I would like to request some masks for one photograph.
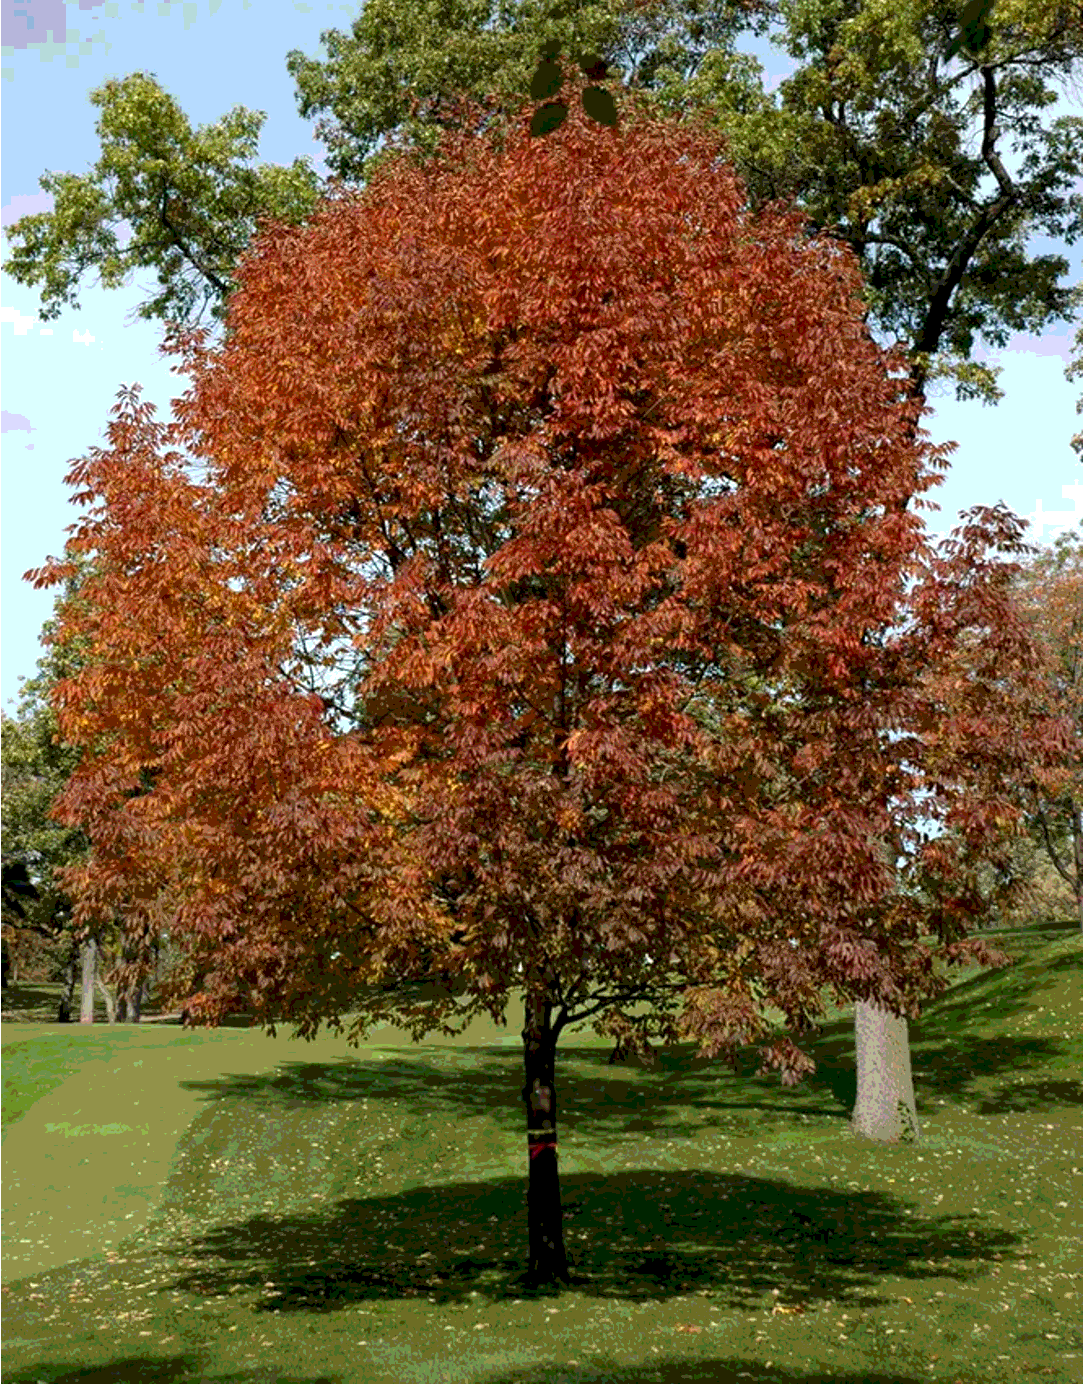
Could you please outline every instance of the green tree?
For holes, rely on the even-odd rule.
[[[52,211],[29,214],[5,230],[15,245],[4,270],[19,283],[41,286],[41,318],[54,320],[65,306],[78,307],[75,288],[86,270],[97,269],[103,287],[121,287],[137,269],[156,268],[162,291],[137,309],[142,319],[199,320],[209,303],[213,321],[220,322],[234,284],[234,269],[263,217],[299,224],[316,205],[323,182],[304,158],[287,167],[266,164],[250,167],[266,115],[237,106],[216,123],[193,130],[177,102],[162,89],[154,75],[140,72],[108,81],[90,93],[90,102],[102,111],[96,123],[102,153],[90,174],[44,173],[38,184],[55,198]],[[123,249],[117,236],[127,222],[132,236]]]
[[[1084,327],[1078,326],[1074,341],[1073,357],[1063,373],[1066,380],[1070,382],[1074,379],[1079,379],[1084,373]],[[1084,455],[1084,434],[1078,432],[1071,438],[1070,446],[1080,455]],[[1078,396],[1076,407],[1076,413],[1081,414],[1084,410],[1084,396]]]

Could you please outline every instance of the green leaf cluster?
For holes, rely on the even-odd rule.
[[[77,308],[76,287],[85,271],[94,268],[107,289],[122,286],[136,269],[156,268],[161,291],[137,309],[140,319],[189,320],[201,296],[198,318],[210,303],[213,320],[222,321],[228,296],[236,288],[235,268],[264,218],[298,225],[315,207],[323,182],[304,158],[287,167],[265,164],[250,167],[266,115],[238,106],[214,124],[193,129],[176,101],[161,88],[154,75],[140,72],[104,83],[90,94],[90,102],[102,111],[96,125],[102,153],[89,175],[45,172],[38,183],[54,197],[54,210],[25,216],[6,230],[14,246],[5,269],[19,284],[40,286],[42,320],[54,320],[66,306]],[[123,247],[119,236],[126,223],[131,236]]]

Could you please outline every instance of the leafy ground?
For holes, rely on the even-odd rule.
[[[1017,964],[1003,972],[966,971],[911,1031],[922,1142],[886,1148],[853,1139],[847,1124],[855,1083],[850,1011],[833,1011],[813,1047],[818,1072],[791,1091],[772,1080],[695,1059],[693,1044],[662,1053],[655,1069],[608,1063],[609,1047],[587,1030],[565,1035],[559,1053],[561,1168],[573,1286],[562,1291],[527,1292],[517,1278],[525,1264],[525,1170],[518,1012],[504,1030],[479,1020],[465,1037],[416,1045],[395,1030],[380,1030],[357,1052],[329,1033],[308,1044],[240,1027],[193,1033],[165,1024],[90,1027],[3,1023],[4,1379],[10,1384],[137,1380],[153,1384],[376,1384],[449,1380],[476,1384],[644,1384],[648,1381],[784,1381],[788,1384],[986,1384],[999,1379],[1081,1380],[1081,930],[1076,926],[995,934]],[[24,987],[13,999],[29,1015],[50,987]]]

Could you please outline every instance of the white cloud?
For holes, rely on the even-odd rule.
[[[10,322],[14,325],[17,336],[25,336],[31,327],[35,325],[38,319],[33,316],[23,316],[16,308],[8,306],[0,306],[0,322]]]

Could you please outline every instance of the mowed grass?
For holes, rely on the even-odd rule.
[[[811,1046],[819,1069],[795,1089],[755,1075],[756,1054],[743,1054],[742,1072],[696,1058],[693,1044],[660,1053],[655,1068],[608,1062],[610,1046],[585,1029],[563,1035],[558,1057],[560,1164],[572,1288],[529,1292],[517,1279],[526,1265],[526,1165],[518,1004],[509,1008],[507,1029],[478,1021],[464,1038],[413,1044],[406,1033],[382,1029],[356,1052],[330,1033],[310,1044],[240,1028],[194,1033],[167,1026],[3,1025],[5,1383],[141,1380],[153,1384],[384,1384],[443,1380],[481,1384],[644,1384],[648,1381],[770,1381],[867,1384],[1081,1379],[1081,928],[1073,925],[989,934],[1017,963],[1005,972],[953,971],[954,987],[910,1028],[922,1142],[888,1147],[855,1140],[847,1125],[855,1090],[852,1011],[833,1011]]]

